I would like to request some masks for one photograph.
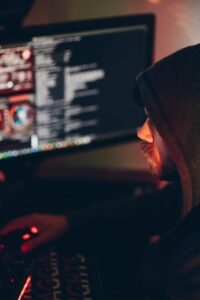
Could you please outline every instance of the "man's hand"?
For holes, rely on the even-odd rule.
[[[17,218],[6,224],[4,228],[0,232],[0,236],[9,234],[14,231],[35,228],[38,230],[37,236],[32,239],[30,239],[23,243],[21,247],[22,252],[26,253],[31,251],[36,248],[58,238],[63,236],[64,234],[68,232],[69,224],[66,216],[62,215],[39,214],[32,214],[21,217]]]

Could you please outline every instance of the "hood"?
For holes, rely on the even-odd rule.
[[[178,51],[160,61],[138,76],[136,80],[136,89],[140,99],[146,108],[157,130],[164,140],[167,147],[177,167],[181,180],[181,184],[183,192],[184,198],[182,213],[185,216],[192,208],[200,203],[200,180],[199,176],[200,172],[200,43]]]

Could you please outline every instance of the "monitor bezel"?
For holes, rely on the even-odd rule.
[[[99,30],[105,29],[138,25],[144,25],[148,27],[147,44],[147,54],[145,68],[149,66],[153,63],[154,40],[155,30],[155,15],[148,13],[150,14],[143,14],[102,18],[86,20],[72,21],[62,23],[38,25],[27,27],[23,27],[17,30],[11,29],[0,31],[0,45],[13,44],[17,43],[17,44],[29,42],[34,37],[38,37],[47,35],[77,33],[88,31]],[[135,141],[136,139],[136,134],[132,130],[129,132],[123,132],[123,134],[115,135],[106,139],[94,139],[89,143],[71,146],[59,149],[55,149],[48,151],[35,152],[8,158],[0,159],[0,165],[15,161],[19,162],[27,159],[29,160],[34,157],[35,159],[48,158],[48,157],[66,154],[83,151],[92,150],[100,147],[104,147],[126,142]]]

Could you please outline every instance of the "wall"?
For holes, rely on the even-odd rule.
[[[58,0],[54,1],[44,0],[36,0],[35,3],[25,21],[25,25],[52,23],[63,21],[74,20],[89,19],[110,16],[128,15],[130,14],[152,12],[157,16],[157,24],[155,50],[155,61],[178,49],[193,43],[199,42],[200,37],[199,26],[200,21],[199,17],[200,5],[200,0],[118,0]]]
[[[167,0],[80,0],[58,0],[54,1],[44,0],[37,0],[29,14],[25,20],[25,25],[52,23],[63,21],[74,20],[89,19],[110,16],[129,15],[139,13],[153,12],[156,16],[157,20],[156,30],[155,51],[155,61],[185,46],[199,42],[200,36],[199,27],[200,29],[200,20],[199,16],[200,6],[200,1],[196,0],[175,0],[171,1]],[[54,159],[46,161],[42,172],[46,173],[46,167],[52,164],[58,171],[60,167],[76,166],[107,167],[135,169],[147,169],[147,164],[139,152],[137,143],[129,143],[86,153],[66,156],[62,158]]]

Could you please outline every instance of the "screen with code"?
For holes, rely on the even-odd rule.
[[[152,15],[111,18],[54,25],[46,25],[23,29],[19,34],[15,34],[13,39],[7,32],[0,36],[0,159],[4,159],[39,154],[50,153],[77,148],[85,145],[100,144],[125,137],[134,138],[136,130],[144,116],[142,110],[138,108],[133,98],[134,81],[137,74],[151,64],[152,52],[154,19]],[[5,36],[10,36],[6,42]]]

